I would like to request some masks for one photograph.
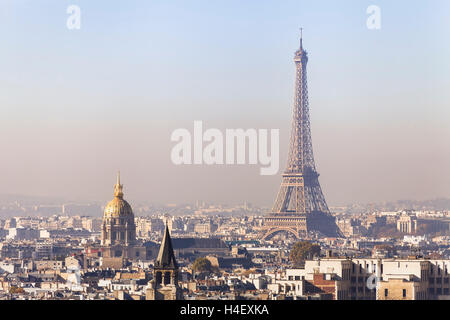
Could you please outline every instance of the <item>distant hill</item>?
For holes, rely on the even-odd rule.
[[[53,205],[62,204],[68,200],[58,197],[35,196],[24,195],[10,194],[0,194],[0,204],[9,204],[14,202],[18,202],[23,205],[35,205],[40,204]]]
[[[9,218],[15,216],[33,216],[37,215],[42,216],[50,216],[56,214],[63,214],[71,216],[75,215],[102,216],[102,210],[100,205],[96,203],[76,202],[57,197],[34,196],[20,195],[10,195],[0,194],[0,219]]]
[[[445,211],[450,211],[450,198],[438,198],[436,199],[418,201],[420,200],[401,200],[385,202],[374,203],[364,204],[354,204],[347,206],[346,211],[349,213],[359,213],[363,212],[384,211],[416,210]]]

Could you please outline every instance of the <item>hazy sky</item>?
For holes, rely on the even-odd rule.
[[[304,45],[309,53],[308,75],[314,151],[322,188],[329,205],[387,200],[450,197],[450,1],[334,1],[194,1],[184,1],[0,0],[0,193],[59,196],[68,198],[105,201],[111,198],[116,171],[120,168],[126,199],[160,203],[176,203],[199,200],[227,203],[240,203],[247,200],[256,204],[271,205],[278,190],[285,164],[290,130],[295,69],[292,56],[298,47],[299,27],[304,26]],[[193,120],[202,120],[205,128],[280,128],[280,172],[273,176],[259,176],[259,166],[174,166],[170,160],[171,132],[179,127],[193,130]],[[70,30],[66,28],[67,8],[72,3],[81,7],[81,30]],[[368,30],[366,8],[373,3],[381,8],[381,30]]]

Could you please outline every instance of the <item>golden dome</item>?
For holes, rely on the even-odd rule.
[[[120,184],[120,172],[117,178],[117,182],[115,186],[114,193],[114,199],[109,202],[106,206],[104,210],[104,218],[111,218],[128,217],[133,216],[133,212],[131,207],[129,203],[123,199],[123,185]]]
[[[104,217],[110,217],[115,218],[133,215],[132,209],[128,202],[122,199],[116,197],[108,203],[105,208],[104,213]]]

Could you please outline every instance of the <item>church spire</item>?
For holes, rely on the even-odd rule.
[[[168,224],[166,223],[165,231],[157,258],[155,262],[155,267],[162,268],[171,268],[175,269],[178,268],[177,262],[176,262],[174,253],[171,239],[169,231]]]

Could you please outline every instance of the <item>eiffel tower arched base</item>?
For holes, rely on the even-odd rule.
[[[277,215],[272,214],[264,219],[264,223],[262,239],[267,240],[274,236],[275,234],[283,231],[294,235],[296,239],[300,239],[302,236],[306,235],[307,229],[306,215],[276,214]]]
[[[294,229],[290,228],[286,228],[280,227],[282,228],[276,228],[265,231],[262,237],[263,240],[268,240],[274,236],[279,233],[286,232],[284,233],[292,234],[295,238],[295,239],[299,240],[301,237],[302,232],[300,232]]]
[[[308,214],[272,214],[265,218],[264,221],[262,240],[268,240],[276,234],[280,232],[286,232],[294,235],[296,239],[299,239],[306,236],[310,232],[318,232],[324,236],[329,237],[340,237],[342,236],[336,224],[335,219],[332,215],[321,212],[313,212]]]

